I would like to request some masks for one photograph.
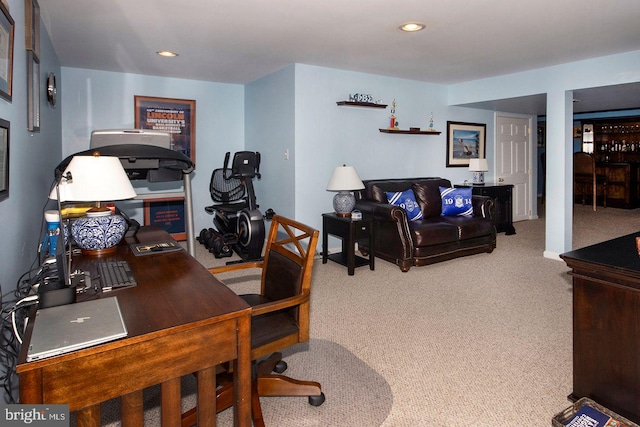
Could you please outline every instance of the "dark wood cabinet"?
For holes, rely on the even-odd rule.
[[[454,186],[456,187],[472,187],[472,195],[489,196],[494,200],[495,212],[494,211],[496,230],[498,232],[504,232],[507,235],[517,234],[513,225],[513,215],[512,198],[513,184],[489,183],[482,185],[468,185],[464,184]]]
[[[572,270],[573,282],[573,391],[570,396],[573,401],[586,396],[636,423],[640,422],[640,326],[640,260],[636,245],[636,238],[640,233],[635,233],[560,255]]]
[[[607,180],[607,195],[606,206],[610,207],[632,209],[640,206],[639,170],[640,160],[640,116],[623,118],[613,118],[584,121],[582,126],[583,150],[588,151],[593,150],[593,154],[596,160],[597,173],[605,176]],[[574,188],[574,196],[576,196],[576,203],[581,203],[582,197]],[[597,189],[597,194],[603,194],[600,184]]]

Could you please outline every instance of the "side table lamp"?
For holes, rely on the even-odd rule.
[[[75,242],[82,250],[83,254],[99,256],[114,252],[125,233],[127,228],[127,223],[123,217],[112,212],[109,208],[101,206],[101,202],[130,199],[135,198],[136,194],[118,157],[100,156],[97,152],[92,156],[74,156],[64,171],[57,187],[52,190],[49,198],[56,200],[59,193],[59,202],[96,202],[96,206],[86,212],[86,216],[76,219],[71,226],[71,234]]]
[[[335,191],[339,192],[333,197],[333,206],[337,215],[343,217],[350,217],[355,205],[355,197],[351,191],[364,189],[364,185],[358,175],[354,167],[344,165],[336,167],[325,190],[330,191]]]
[[[484,172],[489,170],[488,167],[488,163],[486,159],[469,159],[469,171],[473,171],[473,181],[472,181],[474,185],[484,185],[485,181],[484,180]]]

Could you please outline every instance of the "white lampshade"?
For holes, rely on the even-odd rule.
[[[484,172],[489,170],[488,167],[488,163],[486,159],[470,159],[469,162],[469,171],[478,172]]]
[[[128,222],[120,215],[114,214],[108,209],[100,206],[100,202],[130,199],[135,197],[136,193],[118,157],[102,156],[96,153],[92,156],[74,156],[64,171],[57,186],[51,191],[50,199],[57,199],[58,191],[60,199],[58,203],[60,212],[60,202],[97,202],[97,207],[89,210],[86,216],[78,218],[71,224],[71,233],[76,243],[82,250],[83,254],[99,256],[113,253],[127,230]]]
[[[364,189],[364,186],[354,167],[343,165],[342,166],[336,167],[331,177],[326,189],[328,191],[350,191]]]
[[[115,157],[94,155],[95,156],[74,156],[64,171],[59,185],[59,189],[61,202],[75,201],[80,202],[110,201],[130,199],[135,197],[136,193],[128,178],[119,158]],[[51,192],[49,199],[57,200],[55,187]]]

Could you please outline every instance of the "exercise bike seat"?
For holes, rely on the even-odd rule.
[[[225,168],[220,168],[213,171],[210,182],[210,193],[214,204],[210,206],[205,207],[205,211],[211,213],[218,211],[227,215],[235,214],[239,211],[248,207],[248,202],[246,196],[246,188],[241,179],[235,178],[225,178]],[[231,172],[228,168],[226,173],[227,177]]]

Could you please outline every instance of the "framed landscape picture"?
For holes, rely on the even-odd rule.
[[[447,121],[447,156],[446,167],[468,167],[470,159],[485,158],[486,136],[486,124],[481,124]]]
[[[184,154],[188,157],[195,163],[195,119],[196,115],[195,106],[195,100],[187,100],[140,96],[134,96],[135,119],[135,128],[140,129],[148,129],[167,132],[171,135],[171,148]]]

